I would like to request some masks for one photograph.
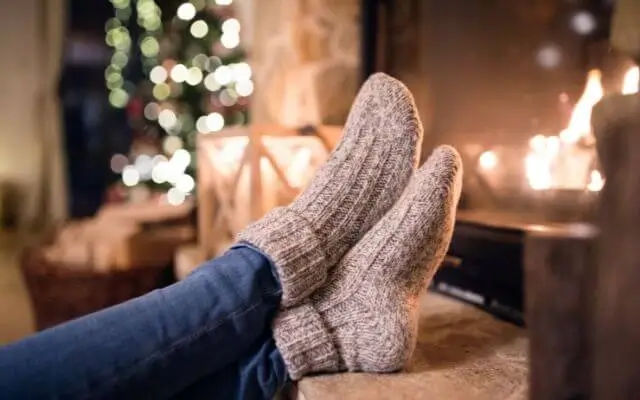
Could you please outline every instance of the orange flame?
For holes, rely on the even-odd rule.
[[[598,70],[591,70],[588,74],[584,92],[574,108],[568,126],[557,136],[550,136],[536,135],[529,140],[529,152],[525,160],[525,167],[526,177],[530,187],[534,190],[544,190],[556,187],[563,188],[576,187],[576,182],[571,177],[581,178],[583,171],[591,168],[591,159],[579,154],[590,149],[577,150],[576,156],[572,155],[572,149],[579,149],[573,146],[582,140],[587,139],[592,145],[595,141],[591,125],[591,118],[593,107],[603,98],[602,73]],[[628,69],[624,76],[621,92],[627,95],[638,93],[640,88],[640,69],[637,65]],[[596,192],[600,191],[605,183],[605,179],[598,169],[591,169],[583,188],[589,191]],[[555,168],[560,168],[562,173],[558,173]]]
[[[640,77],[640,67],[636,66],[628,69],[624,76],[622,88],[622,94],[628,95],[638,93],[639,89]]]
[[[584,92],[574,108],[567,128],[560,133],[560,138],[563,142],[571,144],[578,142],[581,138],[591,137],[591,118],[592,110],[596,103],[601,100],[604,94],[602,83],[602,72],[596,69],[589,71]]]

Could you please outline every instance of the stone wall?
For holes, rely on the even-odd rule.
[[[252,121],[262,123],[277,123],[290,126],[297,126],[305,124],[343,124],[360,82],[360,0],[252,0],[252,36],[250,46],[250,61],[254,71],[255,89],[252,106]]]

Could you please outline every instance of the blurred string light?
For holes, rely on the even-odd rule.
[[[158,119],[160,115],[158,107],[162,108],[165,101],[178,96],[178,92],[183,90],[183,85],[201,87],[219,100],[221,105],[228,107],[235,105],[241,97],[248,97],[253,93],[254,87],[251,67],[245,62],[224,65],[219,57],[197,54],[185,61],[167,60],[152,67],[149,73],[149,79],[154,84],[153,93],[155,100],[153,104],[145,106],[145,117],[151,120],[158,120],[159,124],[169,135],[165,140],[169,142],[165,147],[172,149],[179,144],[172,136],[175,126]],[[210,32],[208,24],[202,19],[198,18],[198,13],[204,9],[206,2],[199,0],[190,0],[179,5],[176,10],[176,18],[187,23],[188,32],[195,40],[205,39]],[[219,113],[214,112],[194,118],[190,115],[177,115],[177,121],[181,123],[182,130],[195,128],[198,133],[209,133],[221,131],[225,125],[225,118]],[[240,45],[241,23],[235,18],[228,18],[221,23],[220,45],[232,51]],[[227,6],[232,4],[232,0],[215,0],[216,6]]]
[[[105,71],[106,86],[109,91],[109,101],[112,106],[118,108],[124,108],[128,104],[134,85],[125,81],[123,73],[130,60],[132,47],[132,38],[128,26],[133,13],[133,7],[135,7],[137,16],[137,23],[143,30],[138,44],[142,58],[143,69],[147,70],[156,64],[160,48],[158,37],[162,28],[161,13],[160,9],[154,0],[110,0],[114,8],[114,16],[105,23],[105,42],[114,50],[110,62]]]
[[[592,14],[587,11],[579,11],[571,16],[571,28],[577,33],[581,35],[588,35],[594,32],[597,27],[597,23],[595,18]]]
[[[121,2],[129,7],[134,3],[138,14],[138,24],[146,30],[140,42],[142,56],[148,59],[146,66],[149,79],[153,86],[152,93],[154,100],[144,105],[144,118],[157,123],[167,134],[162,144],[163,155],[150,156],[140,155],[132,162],[123,163],[123,155],[116,155],[112,160],[112,170],[121,173],[123,183],[130,187],[149,180],[157,184],[169,184],[170,188],[167,192],[167,202],[179,205],[197,188],[194,179],[187,171],[193,162],[191,154],[185,147],[185,140],[181,134],[197,133],[208,134],[221,131],[226,125],[225,117],[219,112],[211,112],[205,115],[195,117],[171,104],[173,98],[177,98],[184,88],[188,86],[200,88],[218,100],[222,106],[231,107],[244,97],[248,97],[253,93],[252,68],[245,62],[225,64],[216,55],[199,54],[191,55],[186,60],[160,59],[159,54],[160,46],[158,41],[161,31],[160,12],[153,0],[112,0],[112,2]],[[186,23],[187,32],[196,40],[207,40],[211,27],[202,19],[198,18],[198,13],[204,10],[207,3],[203,0],[189,0],[177,6],[175,17]],[[219,43],[224,49],[233,50],[240,46],[241,23],[235,18],[227,18],[222,22]],[[216,6],[228,6],[232,4],[232,0],[215,0]],[[125,26],[124,20],[116,26]],[[127,56],[131,44],[130,36]]]

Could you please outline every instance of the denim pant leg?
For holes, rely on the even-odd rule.
[[[83,398],[138,399],[143,398],[168,399],[203,378],[211,375],[240,359],[268,329],[280,303],[281,289],[270,261],[253,248],[240,245],[218,258],[203,265],[185,280],[130,301],[47,330],[0,349],[0,394],[3,399],[70,399]]]
[[[171,400],[210,400],[214,399],[235,400],[273,400],[277,392],[286,386],[288,378],[284,361],[276,347],[271,330],[269,328],[242,359],[229,365],[220,371],[202,379],[198,382],[181,392]]]

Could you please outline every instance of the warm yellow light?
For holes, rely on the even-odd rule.
[[[312,159],[312,155],[311,150],[307,148],[303,148],[294,155],[293,159],[287,169],[287,175],[289,183],[295,188],[301,188],[305,183],[305,174],[306,170],[310,167]]]
[[[156,66],[150,71],[149,76],[149,78],[153,84],[159,84],[165,82],[168,77],[168,73],[166,69],[164,67],[160,66]]]
[[[253,92],[254,88],[254,83],[250,80],[246,80],[244,81],[240,81],[236,83],[235,88],[237,94],[241,96],[246,97],[250,96]]]
[[[215,162],[218,167],[224,174],[228,174],[231,172],[236,170],[248,143],[248,137],[234,137],[232,138],[224,139],[223,145],[219,150],[215,152]]]
[[[221,65],[223,66],[218,67],[213,73],[215,79],[218,83],[218,84],[223,86],[229,84],[233,79],[233,73],[230,67],[225,65]]]
[[[176,64],[171,70],[171,71],[170,75],[172,80],[178,83],[180,83],[184,82],[187,77],[188,73],[188,71],[185,65],[181,64]]]
[[[186,194],[176,188],[172,188],[168,190],[167,195],[167,202],[172,205],[177,206],[183,204],[186,199]]]
[[[181,138],[177,136],[167,136],[164,140],[163,145],[163,149],[166,154],[174,154],[175,152],[183,147],[183,142]]]
[[[130,6],[130,0],[111,0],[112,5],[113,3],[114,8],[120,9],[125,8]]]
[[[188,151],[182,148],[179,148],[174,151],[169,162],[173,167],[182,172],[184,172],[190,164],[192,160],[191,155]]]
[[[128,165],[123,169],[122,176],[122,181],[125,186],[131,187],[137,185],[140,181],[140,175],[138,171],[134,166]]]
[[[543,152],[546,146],[546,137],[543,135],[539,134],[534,136],[529,140],[529,147],[533,150],[537,152]]]
[[[154,57],[158,55],[160,48],[159,42],[155,37],[147,36],[141,41],[140,45],[141,53],[146,57]]]
[[[230,33],[224,32],[220,38],[220,42],[225,48],[230,49],[237,48],[240,43],[240,38],[238,33]]]
[[[546,138],[545,148],[547,152],[551,155],[556,155],[560,150],[561,145],[561,141],[559,137],[557,136],[550,136]]]
[[[241,62],[239,63],[233,64],[229,67],[232,69],[233,75],[236,81],[245,81],[251,79],[252,75],[252,70],[249,64],[245,62]]]
[[[485,170],[490,170],[496,167],[498,163],[498,158],[494,151],[488,150],[481,154],[478,161],[481,168]]]
[[[207,118],[206,116],[202,116],[197,119],[196,124],[196,128],[199,133],[207,133],[209,132],[209,128],[207,122]]]
[[[206,123],[209,131],[212,132],[217,132],[221,130],[224,126],[225,122],[223,116],[217,112],[213,112],[206,117]]]
[[[600,70],[591,70],[588,74],[587,83],[584,91],[581,97],[575,106],[573,111],[567,128],[560,133],[560,139],[564,142],[569,144],[578,142],[582,138],[591,136],[591,118],[592,110],[596,103],[602,99],[604,93],[602,85],[602,74]]]
[[[199,84],[203,79],[203,75],[202,70],[196,67],[192,67],[190,68],[189,68],[187,76],[185,81],[190,85],[195,86]]]
[[[129,96],[126,91],[120,88],[116,88],[110,92],[109,97],[109,101],[112,106],[118,108],[124,108],[127,104],[129,100]]]
[[[189,21],[195,17],[197,11],[194,5],[190,3],[187,2],[180,5],[177,10],[177,17],[185,21]]]
[[[215,74],[211,73],[205,77],[204,82],[204,86],[211,92],[219,90],[221,86],[218,82],[215,77]]]
[[[189,193],[193,191],[195,187],[195,182],[193,178],[189,175],[185,174],[182,174],[178,179],[176,183],[176,188],[182,192],[185,193]]]
[[[111,64],[112,64],[120,68],[124,68],[128,62],[128,55],[125,53],[120,51],[116,51],[112,56],[111,60]]]
[[[230,33],[237,34],[239,33],[241,28],[238,20],[234,18],[229,18],[223,22],[221,27],[224,33]]]
[[[171,93],[171,89],[168,84],[164,83],[160,83],[160,84],[155,85],[152,91],[152,93],[155,99],[160,100],[165,100],[169,97]]]
[[[221,104],[226,107],[230,107],[237,103],[237,93],[233,90],[229,88],[226,89],[220,92],[218,97]]]
[[[596,170],[592,170],[590,176],[590,180],[587,186],[587,190],[594,192],[599,192],[604,187],[605,181],[600,172]]]
[[[205,21],[201,20],[197,20],[191,25],[190,32],[195,38],[202,38],[206,36],[209,30],[209,28]]]
[[[631,68],[625,73],[623,81],[622,94],[628,95],[638,93],[640,84],[640,68],[637,66]]]
[[[525,160],[525,169],[526,177],[530,187],[534,190],[546,190],[551,188],[552,184],[552,177],[550,161],[545,155],[530,153]]]
[[[177,117],[173,110],[168,109],[164,109],[159,113],[158,117],[158,121],[159,125],[165,129],[168,129],[174,126],[177,122]]]

